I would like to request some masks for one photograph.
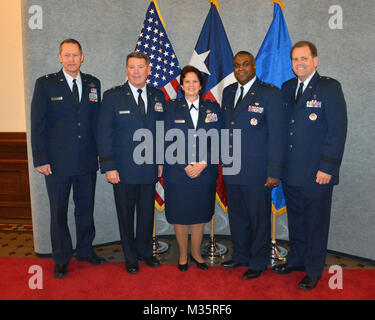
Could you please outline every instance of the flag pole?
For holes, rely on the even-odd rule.
[[[271,266],[273,266],[277,264],[278,262],[282,262],[285,263],[286,261],[285,254],[283,257],[283,255],[279,250],[280,247],[277,246],[276,239],[276,217],[277,217],[276,213],[272,210],[272,231],[271,250]],[[282,248],[285,250],[287,249]]]
[[[211,265],[217,264],[219,263],[218,258],[223,259],[228,250],[227,247],[219,243],[216,243],[216,241],[214,233],[214,228],[215,216],[214,214],[211,220],[211,228],[210,237],[209,241],[206,242],[201,245],[201,252],[203,257],[208,258],[209,258]]]
[[[158,241],[156,234],[156,207],[154,210],[154,214],[153,233],[153,245],[152,243],[153,251],[153,256],[157,256],[157,255],[165,253],[169,249],[169,245],[167,243],[160,241]]]

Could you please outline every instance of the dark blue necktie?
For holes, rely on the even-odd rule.
[[[137,92],[139,93],[138,98],[138,105],[142,116],[145,116],[146,114],[145,109],[145,105],[144,100],[143,100],[141,95],[143,91],[141,90],[143,89],[138,89]]]
[[[295,101],[297,105],[298,103],[298,102],[301,97],[303,93],[303,86],[304,86],[303,82],[301,82],[297,93]]]
[[[73,91],[72,89],[74,99],[77,104],[79,104],[79,94],[78,87],[76,81],[76,79],[73,79]]]

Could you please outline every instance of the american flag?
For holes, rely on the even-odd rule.
[[[151,67],[151,73],[147,80],[147,84],[162,90],[164,93],[167,101],[176,97],[178,91],[180,71],[181,71],[177,57],[168,38],[162,18],[157,7],[156,1],[152,1],[149,5],[143,25],[135,50],[147,54],[150,59]]]
[[[153,87],[160,89],[164,92],[166,101],[176,98],[179,86],[179,80],[181,71],[177,57],[168,38],[163,20],[159,11],[156,0],[152,0],[147,10],[144,22],[137,43],[135,50],[147,54],[150,59],[151,73],[147,80],[147,84]],[[155,206],[160,212],[164,211],[165,206],[164,201],[164,183],[163,178],[159,178],[156,184],[155,197]]]

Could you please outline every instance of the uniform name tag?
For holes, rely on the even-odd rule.
[[[130,114],[130,110],[121,110],[120,109],[119,114]]]
[[[312,101],[307,101],[306,103],[306,107],[311,108],[321,108],[321,106],[322,102],[320,101],[314,100],[310,100]]]
[[[63,97],[61,96],[59,97],[51,97],[51,101],[56,101],[63,100]]]
[[[174,120],[175,123],[185,123],[185,120]]]

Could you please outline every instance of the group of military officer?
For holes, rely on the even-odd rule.
[[[305,275],[299,284],[300,289],[311,290],[317,285],[324,267],[327,244],[333,186],[338,184],[339,170],[344,150],[347,126],[346,105],[339,81],[317,74],[318,57],[315,45],[307,41],[300,41],[294,45],[291,51],[292,68],[297,77],[284,83],[281,90],[258,79],[253,54],[242,50],[235,55],[233,63],[236,82],[224,89],[222,101],[222,128],[229,129],[231,138],[234,129],[241,129],[241,170],[237,174],[224,176],[228,201],[228,216],[234,249],[232,259],[221,264],[226,268],[248,267],[243,279],[258,278],[267,267],[269,260],[271,196],[272,188],[282,183],[287,207],[290,247],[287,263],[273,267],[275,272],[281,274],[305,270]],[[106,91],[101,102],[100,80],[79,70],[84,58],[80,43],[73,39],[66,39],[61,43],[59,56],[62,68],[59,72],[39,78],[36,82],[31,108],[31,138],[34,166],[45,178],[51,211],[51,238],[55,277],[62,278],[68,274],[67,266],[73,254],[72,242],[67,224],[69,194],[72,186],[77,237],[76,250],[77,258],[98,266],[107,261],[96,254],[92,246],[95,230],[93,217],[96,176],[99,155],[100,170],[113,186],[121,239],[126,261],[126,269],[130,274],[139,272],[138,260],[152,267],[160,267],[160,262],[153,254],[152,247],[155,183],[162,174],[162,167],[156,164],[135,164],[132,153],[138,144],[132,138],[137,129],[145,128],[155,133],[156,121],[164,119],[165,98],[161,91],[145,84],[152,69],[147,56],[139,51],[128,55],[126,63],[127,80],[125,84]],[[135,207],[137,211],[136,231],[134,229]]]

